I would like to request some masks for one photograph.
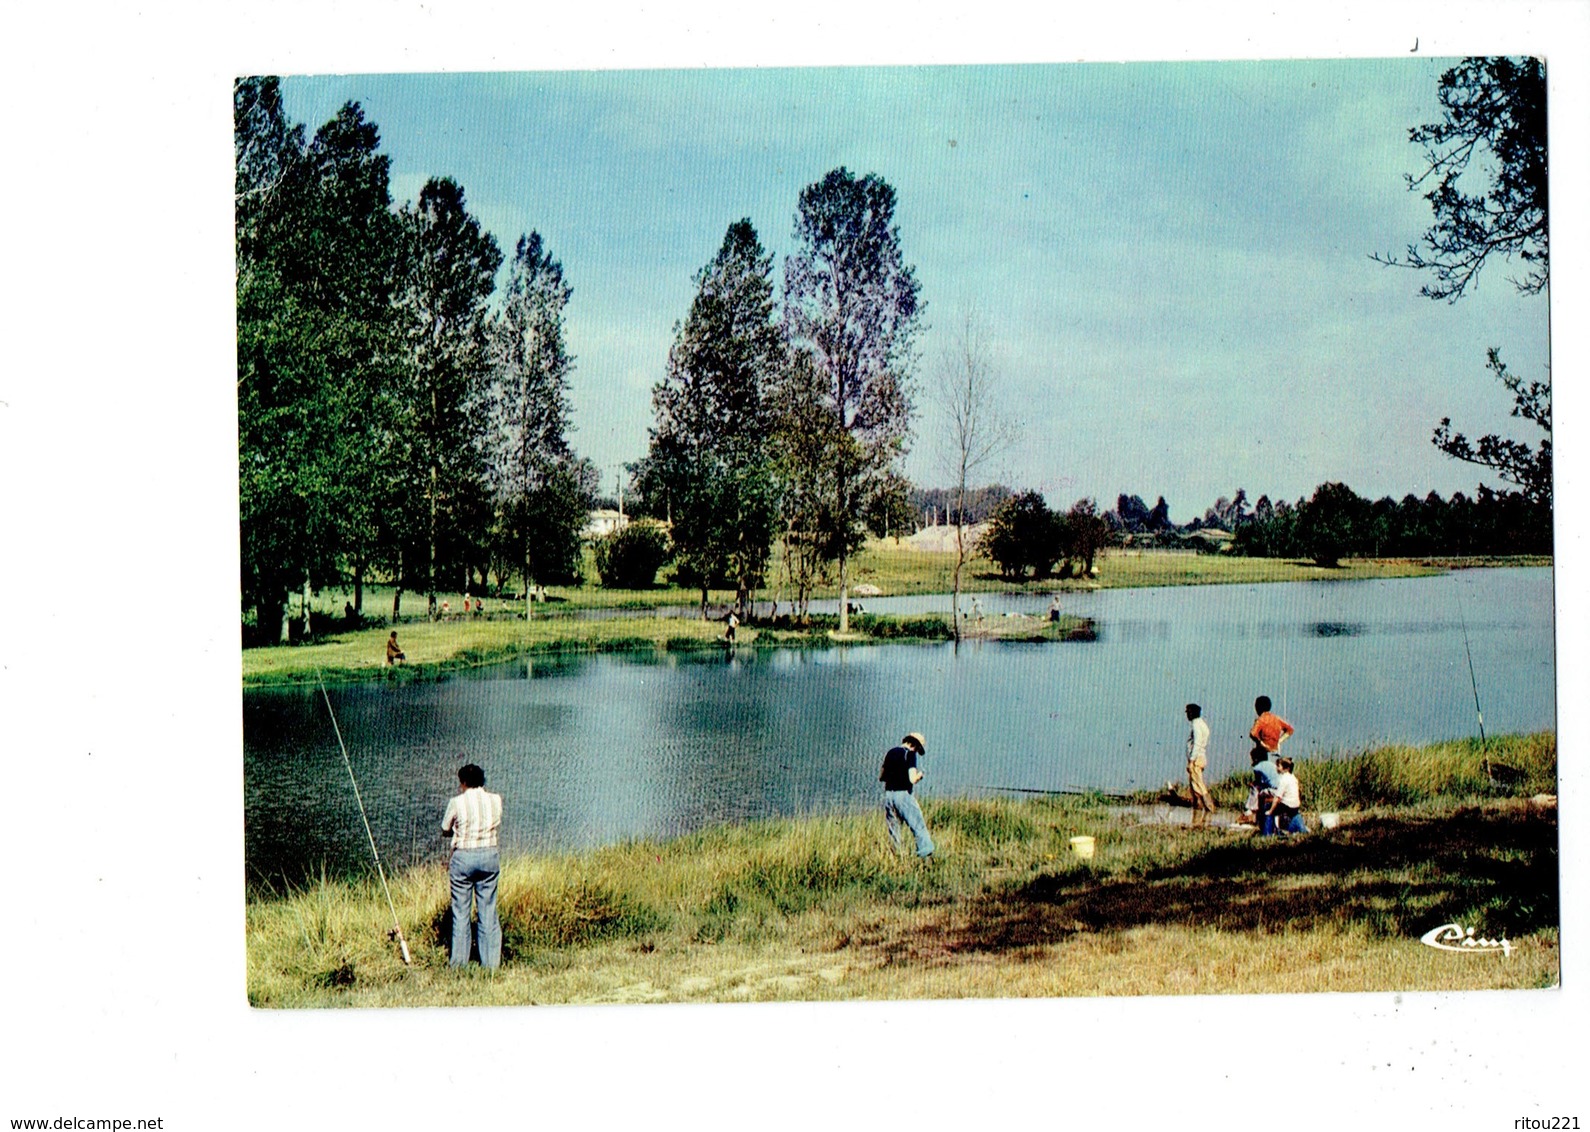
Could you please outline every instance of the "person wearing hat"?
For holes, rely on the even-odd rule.
[[[924,773],[918,766],[918,757],[925,754],[925,740],[921,734],[913,732],[906,735],[899,745],[891,748],[885,755],[879,777],[884,786],[883,807],[890,840],[896,852],[900,849],[899,825],[903,821],[914,834],[917,856],[924,861],[932,859],[935,848],[920,807],[913,794],[913,786],[922,779]]]

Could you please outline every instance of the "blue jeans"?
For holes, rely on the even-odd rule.
[[[894,849],[898,852],[900,845],[899,825],[902,819],[914,835],[917,855],[923,859],[934,853],[935,847],[927,829],[921,809],[913,795],[907,791],[884,791],[883,806],[888,832]]]
[[[471,951],[471,905],[472,897],[479,917],[477,942],[482,965],[487,968],[499,967],[501,948],[501,929],[496,906],[496,893],[500,869],[499,850],[494,847],[485,849],[454,850],[450,858],[449,875],[453,923],[450,957],[450,966],[464,966],[469,962]]]

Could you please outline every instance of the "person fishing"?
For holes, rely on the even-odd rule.
[[[1277,754],[1283,742],[1294,734],[1294,726],[1272,712],[1272,700],[1267,695],[1261,695],[1256,698],[1254,708],[1257,717],[1250,730],[1249,737],[1270,756]]]
[[[386,664],[389,666],[395,663],[405,661],[407,657],[397,642],[397,631],[393,629],[386,644]]]
[[[496,898],[500,867],[498,841],[503,805],[501,796],[485,790],[486,777],[482,768],[470,762],[458,770],[459,791],[448,803],[442,823],[442,834],[452,839],[449,873],[452,916],[450,966],[465,967],[471,956],[471,902],[478,917],[478,929],[473,934],[483,968],[494,969],[500,965],[501,928],[496,906]]]
[[[1210,737],[1209,725],[1201,716],[1201,706],[1195,703],[1185,705],[1185,715],[1191,726],[1187,744],[1187,772],[1193,808],[1192,825],[1198,827],[1205,825],[1215,807],[1204,778]]]
[[[925,777],[917,762],[919,756],[925,755],[925,740],[919,732],[907,733],[900,744],[886,751],[879,778],[884,787],[883,806],[887,829],[894,851],[898,854],[900,850],[900,825],[902,820],[914,834],[917,857],[925,862],[931,862],[935,848],[920,807],[913,794],[913,786]]]

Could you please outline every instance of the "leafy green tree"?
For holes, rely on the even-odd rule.
[[[671,557],[670,538],[666,527],[655,520],[641,519],[630,523],[597,541],[595,548],[595,564],[603,585],[607,587],[629,589],[648,589],[654,585],[657,572]]]
[[[1452,429],[1450,418],[1443,418],[1433,436],[1433,443],[1449,456],[1494,470],[1503,480],[1518,487],[1531,503],[1550,508],[1552,499],[1551,391],[1548,383],[1537,381],[1527,383],[1509,371],[1496,348],[1487,351],[1487,365],[1514,397],[1512,416],[1530,421],[1546,434],[1534,448],[1524,442],[1489,434],[1472,441]]]
[[[652,391],[656,417],[648,458],[672,522],[673,549],[682,580],[700,587],[703,617],[710,586],[724,579],[735,587],[737,605],[743,613],[751,591],[762,583],[780,511],[774,459],[768,447],[769,422],[766,406],[770,386],[783,364],[784,343],[774,312],[771,256],[764,251],[749,219],[731,224],[715,257],[696,274],[697,292],[670,351],[666,376]]]
[[[1368,504],[1343,483],[1329,482],[1319,486],[1307,503],[1300,506],[1295,537],[1305,552],[1318,566],[1335,567],[1341,558],[1357,552],[1361,547],[1368,518]]]
[[[781,486],[784,572],[792,589],[793,613],[804,622],[809,619],[810,594],[824,566],[839,557],[832,543],[843,525],[833,513],[839,496],[837,485],[840,465],[855,460],[848,450],[857,444],[853,436],[841,429],[826,400],[826,379],[808,350],[795,350],[777,377],[772,392],[775,468]]]
[[[1406,177],[1409,190],[1424,190],[1435,218],[1419,244],[1409,246],[1404,260],[1378,256],[1382,261],[1426,271],[1434,278],[1420,290],[1426,297],[1451,302],[1462,296],[1491,257],[1516,258],[1525,265],[1524,275],[1511,281],[1522,294],[1536,294],[1546,287],[1549,278],[1547,120],[1547,93],[1543,64],[1536,58],[1470,57],[1442,74],[1438,93],[1443,119],[1410,129],[1410,140],[1424,150],[1425,171]],[[1488,182],[1482,192],[1469,193],[1478,178]]]
[[[909,532],[915,529],[917,513],[911,502],[912,485],[904,475],[897,472],[890,472],[878,493],[871,501],[866,516],[867,530],[875,537],[880,539],[892,536],[898,539],[902,532]]]
[[[1092,574],[1097,556],[1109,537],[1109,525],[1098,512],[1096,502],[1089,497],[1075,502],[1067,512],[1056,520],[1058,552],[1055,556],[1077,564],[1078,572],[1084,576]]]
[[[286,594],[342,582],[344,562],[352,562],[357,601],[373,537],[373,508],[388,422],[396,343],[390,305],[395,225],[389,209],[388,160],[377,153],[379,136],[357,105],[348,104],[306,144],[303,128],[286,121],[277,78],[240,79],[234,86],[237,330],[241,587],[245,609],[254,611],[257,638],[270,641],[284,637]]]
[[[859,178],[839,167],[800,193],[794,232],[796,251],[786,259],[784,324],[792,347],[808,351],[824,383],[822,400],[847,442],[838,445],[833,463],[835,503],[825,513],[827,547],[839,561],[840,631],[848,629],[848,559],[865,538],[864,517],[871,499],[885,486],[887,472],[905,452],[911,413],[909,385],[921,308],[914,271],[904,260],[894,219],[895,191],[875,173]]]
[[[466,209],[464,189],[448,177],[427,181],[416,203],[402,209],[403,273],[396,300],[404,328],[407,353],[399,421],[407,475],[391,505],[404,508],[412,498],[424,509],[403,527],[423,530],[428,615],[435,617],[439,567],[444,542],[460,543],[478,535],[464,527],[466,515],[480,510],[465,504],[481,494],[484,475],[478,441],[483,428],[479,404],[489,366],[487,346],[488,305],[501,255],[495,240]]]
[[[1029,571],[1040,578],[1051,572],[1060,552],[1060,530],[1057,516],[1050,510],[1042,495],[1034,490],[1016,494],[995,512],[980,540],[980,552],[997,566],[1005,579],[1015,581],[1025,580]]]
[[[537,533],[530,542],[526,565],[532,578],[539,584],[580,585],[583,581],[582,554],[582,532],[589,515],[592,498],[590,483],[579,460],[565,460],[546,474],[524,503],[523,527]]]
[[[501,310],[491,325],[492,369],[483,404],[486,426],[480,442],[495,506],[494,537],[524,571],[527,605],[532,586],[554,580],[535,574],[537,561],[560,577],[567,574],[567,547],[578,539],[586,518],[583,512],[571,519],[566,508],[550,506],[547,490],[553,478],[567,474],[572,452],[567,438],[570,418],[569,383],[574,361],[564,342],[564,310],[573,294],[560,265],[545,247],[535,231],[517,240]],[[551,528],[540,524],[562,515],[562,524]]]

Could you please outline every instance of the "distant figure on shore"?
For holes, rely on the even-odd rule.
[[[925,740],[920,733],[913,732],[906,735],[900,745],[890,748],[884,758],[879,779],[884,785],[883,808],[889,837],[896,854],[900,851],[900,822],[904,822],[914,835],[917,857],[922,860],[931,861],[935,848],[920,807],[913,794],[913,786],[923,778],[924,773],[917,765],[918,756],[925,754]]]
[[[406,655],[398,644],[396,630],[392,630],[386,645],[386,664],[389,665],[406,660]]]
[[[735,611],[731,608],[726,613],[724,619],[726,627],[724,640],[726,644],[731,644],[735,643],[736,635],[736,630],[739,623],[739,619]]]
[[[1210,737],[1209,725],[1201,716],[1201,705],[1190,703],[1185,706],[1185,714],[1191,726],[1187,744],[1187,772],[1193,808],[1192,825],[1198,827],[1205,825],[1215,808],[1204,778]]]
[[[1057,594],[1052,601],[1048,611],[1047,618],[1050,623],[1057,623],[1060,619],[1060,602]]]
[[[486,776],[482,768],[470,762],[458,770],[459,791],[448,803],[442,825],[442,835],[451,837],[452,851],[448,869],[452,916],[450,966],[461,967],[469,963],[472,941],[478,948],[481,964],[488,969],[500,966],[501,928],[496,906],[497,885],[500,872],[498,839],[503,807],[501,795],[485,791]],[[471,903],[479,920],[477,930],[471,931]]]
[[[975,622],[981,622],[983,618],[983,612],[978,598],[974,596],[971,603],[971,619]]]
[[[1307,828],[1300,815],[1301,807],[1300,787],[1297,777],[1293,774],[1294,762],[1290,757],[1281,756],[1275,760],[1279,773],[1274,793],[1266,814],[1267,820],[1264,833],[1271,834],[1288,833],[1307,833]]]

